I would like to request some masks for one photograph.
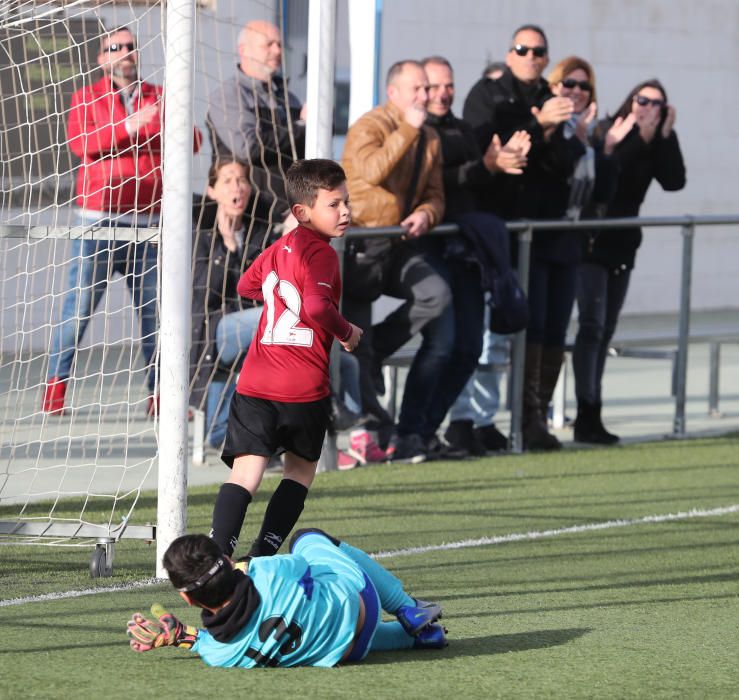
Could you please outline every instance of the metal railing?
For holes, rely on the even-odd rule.
[[[679,227],[682,235],[681,274],[677,339],[675,391],[675,410],[673,422],[673,436],[682,437],[686,432],[685,418],[692,279],[693,246],[696,227],[726,225],[739,225],[739,215],[711,215],[697,216],[685,215],[681,216],[644,217],[584,220],[524,220],[507,222],[508,231],[516,233],[518,241],[518,278],[523,289],[528,289],[531,246],[533,231],[624,228],[636,226],[650,228]],[[522,427],[523,405],[523,371],[525,355],[526,335],[525,330],[514,335],[511,359],[511,452],[518,453],[523,452]],[[376,228],[352,228],[347,231],[346,238],[364,238],[382,236],[401,237],[406,231],[399,226]],[[441,224],[426,235],[447,235],[460,232],[456,224]]]
[[[507,222],[507,228],[518,236],[518,270],[519,282],[524,289],[528,289],[531,244],[534,231],[623,228],[636,226],[651,228],[679,227],[682,235],[681,278],[679,297],[675,383],[675,409],[673,421],[673,436],[680,437],[686,434],[685,412],[691,301],[693,249],[696,228],[720,225],[739,225],[739,215],[707,215],[697,216],[678,216],[644,217],[586,220],[526,220]],[[112,228],[93,226],[30,226],[8,224],[0,226],[0,237],[21,238],[92,238],[158,242],[159,230],[155,228]],[[511,408],[511,450],[519,454],[523,449],[521,428],[523,409],[523,370],[525,354],[526,332],[522,331],[514,336],[511,358],[510,404]],[[402,237],[406,231],[399,226],[372,228],[350,228],[344,238],[357,239],[381,236],[386,237]],[[335,441],[329,441],[327,459],[322,459],[321,470],[335,469]],[[456,224],[441,224],[426,235],[447,235],[460,232]],[[338,380],[338,362],[332,362],[332,383]],[[337,252],[342,253],[344,239],[335,239]]]

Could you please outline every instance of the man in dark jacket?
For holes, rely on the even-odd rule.
[[[504,141],[516,130],[522,129],[530,133],[531,145],[526,170],[520,178],[502,174],[485,202],[486,208],[507,220],[520,218],[535,219],[558,218],[565,215],[567,202],[560,193],[568,191],[561,186],[571,175],[577,160],[585,151],[578,139],[564,139],[563,125],[572,115],[574,105],[568,97],[554,97],[542,75],[548,63],[548,43],[543,30],[535,25],[524,25],[514,32],[506,60],[507,70],[495,81],[484,77],[474,85],[466,100],[463,114],[474,130],[480,148],[486,148],[495,133]],[[546,410],[557,381],[563,356],[563,344],[549,332],[548,321],[556,316],[559,263],[565,249],[574,244],[568,233],[534,233],[529,281],[530,322],[528,327],[524,385],[523,439],[526,447],[536,449],[552,449],[560,447],[559,441],[547,431]],[[574,265],[565,280],[574,289]]]
[[[445,202],[445,221],[459,223],[462,233],[444,238],[432,238],[423,242],[431,254],[446,263],[439,268],[445,270],[452,295],[452,303],[446,313],[453,317],[454,341],[452,353],[425,414],[425,430],[422,436],[432,448],[439,445],[435,433],[450,408],[476,368],[482,347],[484,307],[483,282],[504,268],[510,267],[507,231],[501,220],[489,213],[480,211],[478,201],[495,190],[499,172],[520,175],[525,167],[530,138],[524,130],[515,133],[504,148],[497,134],[492,137],[483,154],[469,125],[451,112],[455,92],[453,70],[447,59],[436,55],[422,61],[429,83],[429,97],[426,124],[435,129],[441,140]],[[454,458],[468,453],[483,454],[485,449],[472,433],[473,425],[470,421],[448,430],[446,436],[452,448],[442,447],[438,451]],[[474,243],[469,235],[472,229],[484,233],[481,239]],[[492,253],[491,269],[481,268],[481,261],[488,258],[487,253]],[[483,244],[484,251],[478,250],[478,244]]]

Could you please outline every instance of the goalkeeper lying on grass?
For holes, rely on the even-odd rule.
[[[127,627],[132,649],[141,652],[165,646],[181,646],[199,654],[207,665],[228,667],[301,666],[333,666],[342,661],[360,661],[371,651],[446,647],[445,629],[435,621],[442,616],[439,605],[411,598],[404,590],[400,581],[367,554],[316,529],[297,531],[290,544],[291,554],[257,558],[235,564],[206,535],[187,535],[174,540],[162,558],[171,582],[188,604],[202,608],[203,629],[187,626],[157,605],[152,606],[153,620],[135,612]],[[382,609],[397,617],[397,621],[381,622]]]

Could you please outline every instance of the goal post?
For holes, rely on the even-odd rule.
[[[187,483],[205,476],[191,461],[189,441],[198,423],[189,421],[188,403],[196,415],[206,407],[191,394],[191,243],[194,219],[209,206],[205,196],[213,156],[206,120],[213,90],[238,75],[240,31],[250,19],[277,24],[284,36],[282,86],[305,102],[308,6],[303,0],[158,0],[30,0],[0,6],[0,107],[5,126],[0,138],[0,491],[0,544],[94,546],[94,575],[110,575],[113,545],[124,538],[157,539],[157,575],[162,576],[161,555],[174,538],[187,531]],[[106,203],[95,221],[84,220],[77,190],[82,155],[72,147],[69,126],[75,93],[91,89],[102,77],[99,65],[111,33],[124,26],[131,31],[139,57],[138,78],[163,90],[161,218],[131,221]],[[104,273],[105,291],[96,298],[96,282],[69,275],[73,267],[97,260],[97,246],[136,245],[155,252],[156,327],[144,329],[138,296],[145,273],[132,265],[119,270],[110,259],[92,269]],[[69,318],[78,336],[57,411],[46,399],[52,380],[52,340],[65,324],[62,310],[71,289],[77,298],[90,291],[96,304],[94,314],[83,314],[78,300]],[[265,245],[280,229],[274,206],[267,215],[248,203],[244,247]],[[330,156],[331,103],[323,101],[308,108],[308,127],[321,115],[321,155]],[[318,46],[324,55],[333,33],[324,13],[319,20]],[[330,98],[333,71],[319,71],[322,97]],[[145,491],[157,492],[156,515],[139,497]],[[110,131],[121,127],[127,116],[113,118],[116,102],[110,102]],[[193,125],[204,136],[200,152],[193,157]],[[220,466],[219,451],[209,447],[207,461]],[[140,187],[140,176],[128,173],[121,177]],[[259,118],[276,120],[280,111],[267,111]],[[317,0],[331,11],[333,0]]]
[[[167,0],[166,77],[165,95],[167,115],[164,134],[162,225],[162,279],[160,342],[161,364],[167,370],[160,373],[161,400],[157,513],[157,575],[164,578],[167,574],[161,564],[163,555],[171,542],[186,532],[188,445],[187,417],[189,393],[190,305],[182,303],[191,295],[192,197],[191,183],[193,138],[193,97],[195,16],[195,0]]]

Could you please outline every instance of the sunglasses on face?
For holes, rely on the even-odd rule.
[[[634,99],[639,106],[643,106],[652,105],[660,108],[665,106],[665,100],[661,99],[652,99],[647,97],[643,95],[635,95]]]
[[[562,79],[561,83],[564,88],[570,89],[574,89],[575,87],[579,87],[581,91],[588,92],[592,92],[592,85],[587,81],[578,81],[572,78]]]
[[[136,47],[135,43],[131,42],[127,42],[123,43],[112,43],[104,47],[103,51],[112,52],[117,52],[125,49],[130,52],[135,51]]]
[[[520,44],[516,44],[510,49],[513,51],[519,56],[523,57],[527,55],[530,50],[536,58],[541,58],[547,55],[547,47],[545,46],[528,47],[528,46]]]

